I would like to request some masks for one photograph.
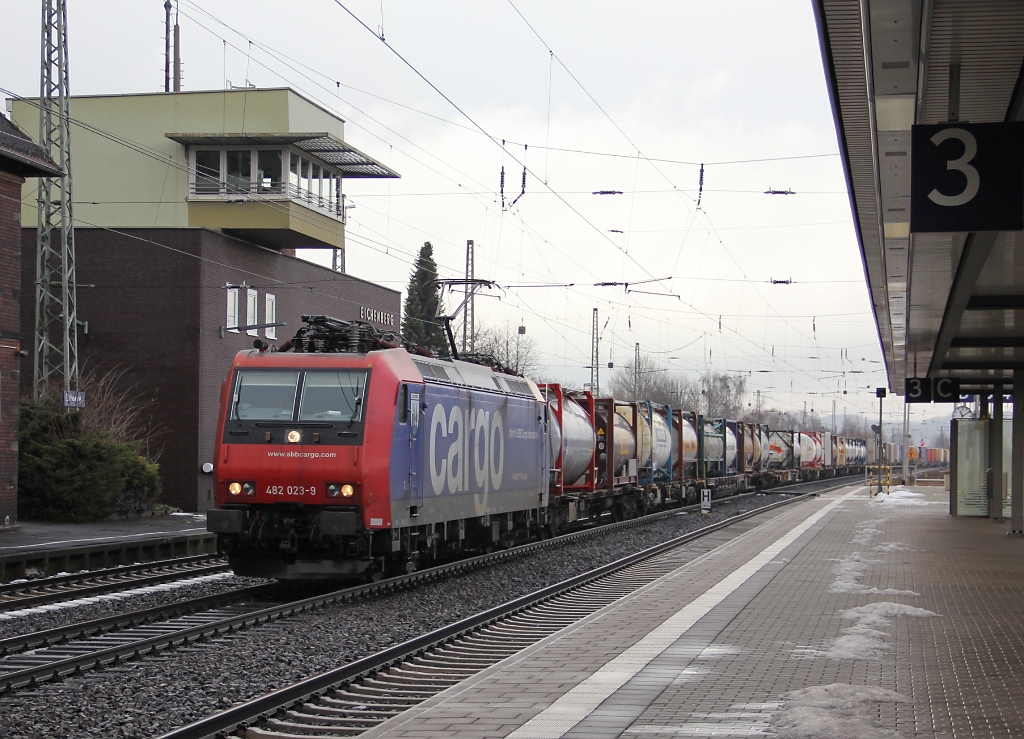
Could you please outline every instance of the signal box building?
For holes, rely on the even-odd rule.
[[[19,262],[21,247],[20,208],[23,186],[27,178],[62,176],[61,171],[44,149],[35,143],[6,117],[0,113],[0,529],[17,522],[17,503],[20,358],[24,338],[19,324],[22,290]],[[31,340],[25,345],[31,348]]]
[[[189,511],[204,511],[210,502],[212,479],[201,467],[212,458],[221,384],[235,354],[259,339],[273,345],[290,338],[304,314],[325,314],[399,331],[400,293],[343,273],[346,220],[342,185],[346,178],[397,177],[395,172],[344,142],[344,120],[290,89],[241,90],[79,97],[70,100],[77,286],[78,341],[81,373],[95,376],[115,367],[123,373],[122,385],[130,394],[150,400],[164,489],[162,501]],[[22,291],[34,294],[36,211],[26,204],[22,212]],[[333,249],[335,270],[293,256],[297,248]],[[24,126],[39,119],[33,101],[13,101],[13,118]],[[34,330],[33,301],[22,301],[21,333],[30,337]],[[32,358],[22,361],[21,392],[32,392]]]

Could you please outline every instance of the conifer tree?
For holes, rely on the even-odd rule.
[[[436,317],[440,307],[440,290],[437,284],[437,266],[434,260],[430,242],[426,242],[421,249],[415,263],[408,287],[404,308],[402,327],[404,337],[411,342],[429,348],[439,355],[445,356],[449,353],[444,331]]]

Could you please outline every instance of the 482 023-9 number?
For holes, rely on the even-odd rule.
[[[280,485],[269,485],[266,489],[266,494],[270,495],[299,497],[304,496],[313,496],[317,493],[315,486],[300,486],[290,485],[286,486]]]

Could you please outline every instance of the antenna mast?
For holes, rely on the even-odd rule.
[[[40,130],[39,144],[48,152],[65,174],[62,178],[42,178],[39,185],[38,206],[36,290],[36,323],[34,357],[34,398],[39,399],[59,383],[65,392],[78,390],[78,364],[75,259],[72,196],[66,6],[64,0],[43,0],[41,59]]]

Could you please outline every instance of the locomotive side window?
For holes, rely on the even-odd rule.
[[[299,376],[299,371],[247,371],[243,370],[238,372],[230,415],[231,420],[288,420],[292,418]]]
[[[298,421],[327,420],[338,420],[351,423],[362,419],[367,376],[365,372],[345,370],[340,371],[308,370],[305,375],[299,409]]]

